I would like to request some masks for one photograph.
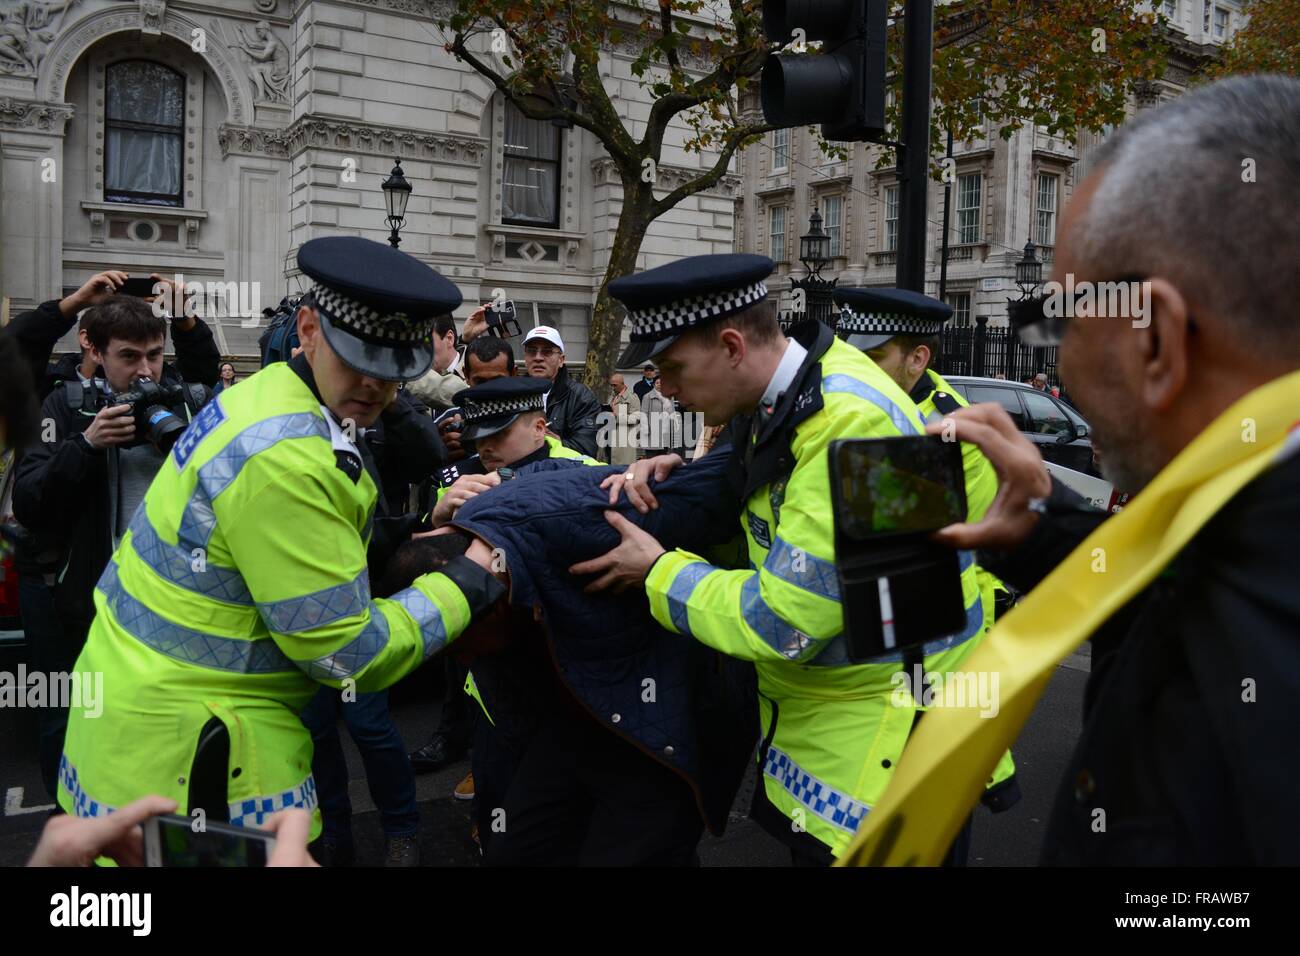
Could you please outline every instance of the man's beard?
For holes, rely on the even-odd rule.
[[[1094,446],[1099,449],[1102,475],[1119,491],[1134,495],[1141,491],[1161,469],[1150,460],[1150,443],[1132,425],[1132,418],[1126,417],[1118,419],[1124,423],[1112,428],[1109,423],[1099,427],[1094,416],[1088,416]]]

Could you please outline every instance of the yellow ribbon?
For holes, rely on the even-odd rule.
[[[1224,505],[1279,458],[1289,430],[1300,426],[1300,373],[1295,371],[1256,389],[1233,404],[1176,456],[1122,512],[1105,521],[993,629],[964,665],[965,672],[998,674],[1001,697],[996,718],[981,718],[979,708],[930,708],[906,748],[888,788],[836,865],[940,865],[1002,753],[1013,743],[1058,664],[1153,580]]]

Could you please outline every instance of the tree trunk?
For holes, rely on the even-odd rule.
[[[609,282],[634,272],[643,239],[651,220],[650,214],[653,198],[651,184],[640,182],[639,169],[622,173],[624,202],[609,255],[609,260],[597,296],[589,332],[588,351],[583,373],[583,382],[598,395],[604,395],[609,375],[614,371],[618,356],[622,327],[622,311],[617,309],[608,292]]]

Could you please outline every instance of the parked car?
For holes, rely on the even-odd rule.
[[[945,379],[972,404],[992,402],[1002,405],[1022,433],[1035,444],[1046,461],[1090,476],[1100,476],[1089,435],[1090,429],[1083,417],[1064,400],[1025,384],[999,379],[965,376],[950,376]]]

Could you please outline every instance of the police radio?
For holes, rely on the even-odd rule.
[[[924,643],[964,631],[966,622],[958,551],[930,539],[931,533],[947,525],[966,520],[966,498],[960,443],[936,436],[837,440],[829,448],[837,573],[839,579],[848,654],[853,661],[872,661],[883,657],[918,658]]]

